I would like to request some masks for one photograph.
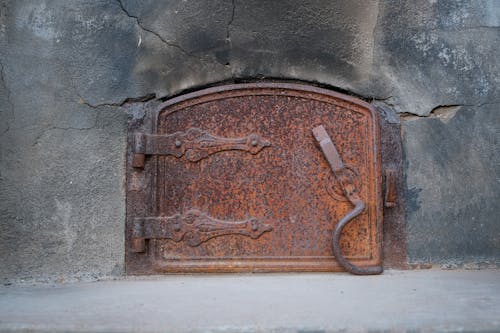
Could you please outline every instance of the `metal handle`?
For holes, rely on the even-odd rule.
[[[355,207],[345,215],[338,223],[333,234],[333,252],[339,264],[349,272],[358,275],[369,275],[380,274],[383,270],[382,266],[378,266],[360,267],[353,264],[344,257],[340,245],[340,239],[343,228],[355,218],[361,214],[365,209],[365,203],[359,196],[358,191],[354,184],[351,174],[345,166],[335,146],[322,124],[312,130],[314,136],[318,143],[342,189],[343,193]]]

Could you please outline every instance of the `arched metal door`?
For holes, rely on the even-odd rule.
[[[376,114],[370,105],[360,100],[320,88],[303,85],[279,83],[255,83],[230,85],[206,89],[171,99],[157,109],[150,121],[130,130],[127,169],[127,272],[134,274],[166,272],[313,271],[338,271],[344,268],[358,274],[381,273],[381,230],[382,212],[378,122]]]

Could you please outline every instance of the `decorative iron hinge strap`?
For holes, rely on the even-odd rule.
[[[135,133],[134,142],[134,154],[132,163],[133,167],[140,168],[144,168],[145,159],[145,155],[171,155],[179,158],[185,155],[187,160],[192,162],[196,162],[218,152],[230,150],[237,150],[246,151],[252,154],[256,154],[261,151],[264,147],[270,146],[270,141],[263,139],[259,134],[251,134],[245,137],[237,138],[224,138],[212,135],[198,128],[191,128],[184,132],[178,132],[171,134],[162,135],[141,133],[142,132]]]
[[[189,246],[195,247],[208,240],[217,237],[227,235],[240,235],[249,237],[253,239],[259,238],[263,233],[271,231],[272,227],[255,218],[241,221],[226,221],[213,218],[204,213],[193,209],[182,215],[178,214],[167,217],[146,217],[134,219],[132,234],[132,252],[145,252],[145,239],[168,239],[177,242],[185,241]]]

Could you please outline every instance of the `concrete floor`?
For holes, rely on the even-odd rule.
[[[294,274],[170,276],[60,285],[6,286],[0,288],[0,331],[154,332],[307,332],[410,331],[414,332],[457,331],[477,331],[500,332],[500,270],[459,271],[423,270],[419,271],[389,271],[380,276],[361,277],[344,274]]]

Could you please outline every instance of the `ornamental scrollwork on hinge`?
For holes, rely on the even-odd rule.
[[[191,128],[184,132],[178,132],[171,134],[161,135],[157,134],[135,133],[134,140],[134,155],[132,165],[138,168],[143,168],[145,155],[171,155],[179,158],[185,156],[188,161],[193,162],[199,161],[211,155],[222,151],[237,150],[248,152],[252,154],[256,154],[266,147],[271,145],[269,141],[254,133],[244,137],[236,138],[225,138],[213,135],[205,131],[198,128]]]
[[[144,239],[168,239],[177,242],[185,241],[189,246],[195,247],[213,238],[228,235],[240,235],[256,239],[266,232],[270,232],[273,228],[268,224],[266,224],[255,218],[239,221],[226,221],[213,218],[198,210],[193,209],[184,214],[177,214],[166,217],[153,217],[135,218],[132,233],[132,247],[134,252],[144,252]]]

